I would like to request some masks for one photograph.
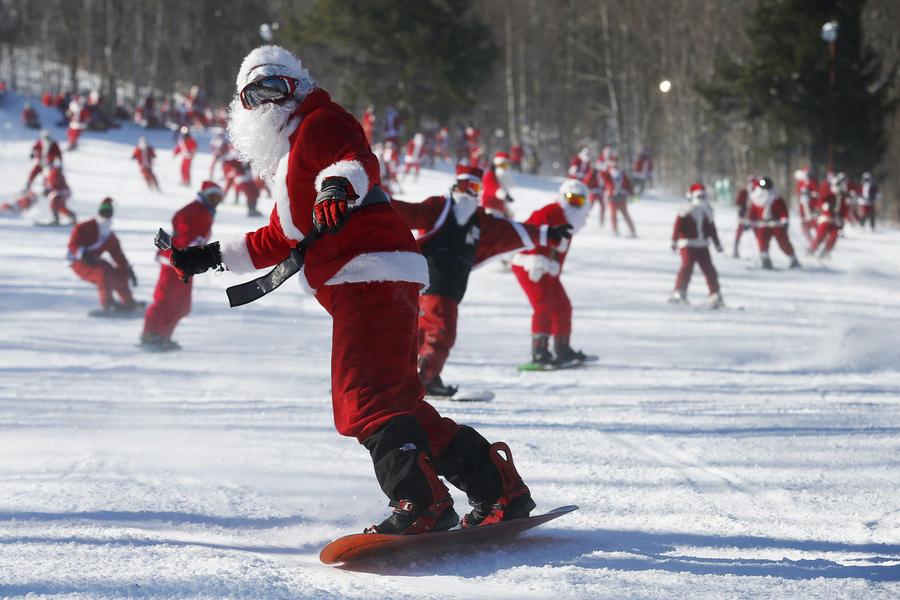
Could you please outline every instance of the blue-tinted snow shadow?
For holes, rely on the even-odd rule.
[[[177,525],[200,525],[227,528],[249,528],[264,529],[295,526],[307,523],[308,519],[298,515],[283,517],[242,517],[207,515],[173,511],[101,511],[59,512],[16,511],[12,512],[0,512],[0,521],[77,522],[89,521],[120,525],[145,525],[151,523],[163,523]],[[17,538],[0,537],[0,543],[10,543]]]
[[[481,547],[432,559],[417,558],[406,562],[395,559],[361,561],[341,568],[347,570],[389,575],[418,576],[448,575],[472,578],[488,576],[502,570],[525,566],[541,568],[546,566],[627,571],[663,571],[701,575],[724,575],[802,580],[818,578],[840,579],[851,578],[873,581],[900,581],[900,544],[862,544],[809,540],[789,540],[763,537],[702,535],[685,533],[655,533],[611,530],[571,531],[545,529],[539,533],[525,535],[513,544]],[[786,553],[822,553],[823,557],[810,559],[719,558],[708,556],[716,553],[717,548],[724,554],[735,554],[735,550],[782,550]],[[824,557],[829,552],[865,554],[865,559],[848,559],[858,562],[862,560],[872,564],[860,565],[842,564]],[[704,548],[703,556],[691,556],[691,548]]]

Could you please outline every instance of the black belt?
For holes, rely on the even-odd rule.
[[[231,307],[241,306],[252,302],[273,291],[303,268],[306,250],[322,235],[314,228],[310,233],[292,249],[288,258],[278,264],[268,273],[258,278],[227,288],[226,292]],[[377,185],[372,187],[354,212],[367,207],[391,202],[381,187]],[[290,215],[280,216],[282,219],[291,217]]]

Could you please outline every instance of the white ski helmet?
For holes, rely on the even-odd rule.
[[[589,191],[586,185],[581,181],[577,179],[569,178],[562,183],[559,189],[559,195],[564,198],[566,194],[570,194],[588,197]]]
[[[256,47],[244,59],[240,67],[236,80],[236,89],[239,94],[249,83],[270,76],[283,76],[295,79],[297,83],[296,94],[298,98],[302,98],[315,87],[315,81],[311,79],[307,70],[303,68],[301,62],[289,51],[279,46],[271,45]]]

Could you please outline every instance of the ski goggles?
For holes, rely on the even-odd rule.
[[[587,199],[586,196],[569,192],[564,195],[565,198],[568,204],[577,207],[583,207],[586,203]]]
[[[456,187],[460,192],[474,196],[478,196],[480,193],[483,185],[479,182],[467,179],[458,179],[456,182]]]
[[[269,76],[250,83],[242,89],[239,96],[243,107],[250,110],[266,103],[280,103],[293,96],[298,84],[297,80],[284,76]]]

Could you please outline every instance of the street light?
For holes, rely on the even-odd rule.
[[[665,79],[659,83],[659,90],[663,93],[667,93],[671,90],[672,86],[671,80]]]
[[[828,45],[829,61],[829,86],[828,109],[829,115],[827,155],[827,164],[829,172],[834,172],[834,137],[835,133],[834,102],[836,75],[836,41],[838,36],[839,24],[836,20],[830,20],[823,25],[821,29],[821,38]]]

